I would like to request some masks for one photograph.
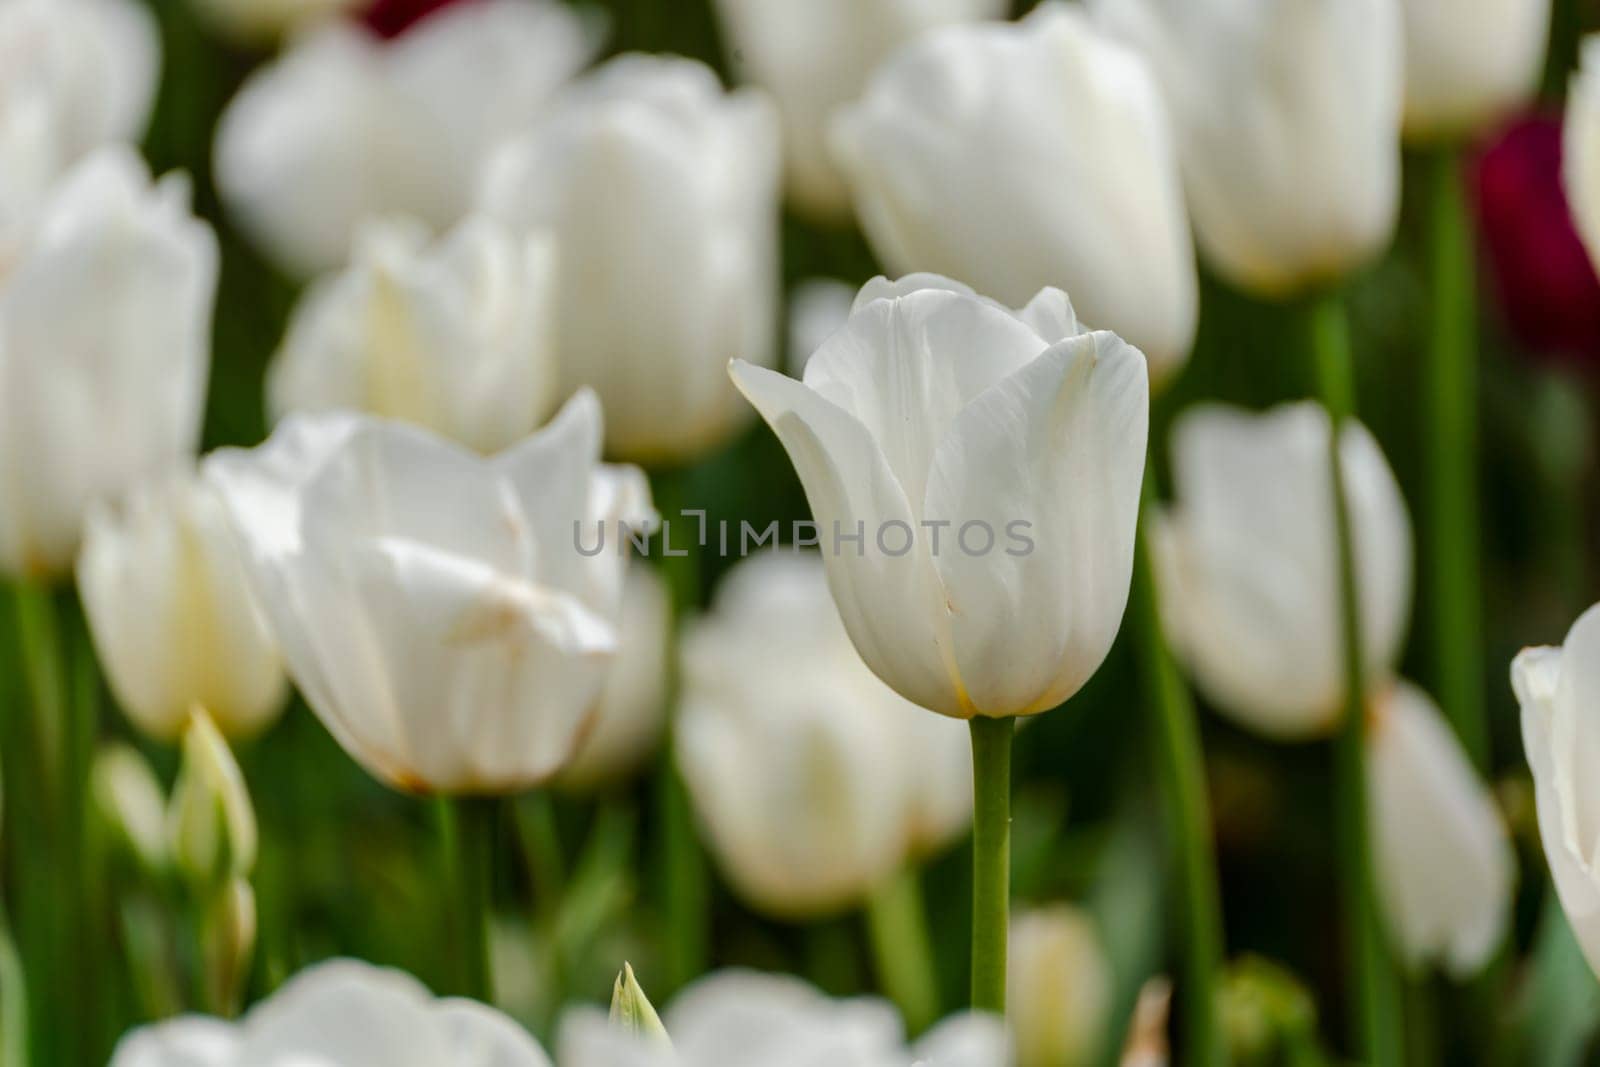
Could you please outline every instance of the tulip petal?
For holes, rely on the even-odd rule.
[[[546,580],[560,584],[559,576],[566,569],[554,566],[556,560],[575,555],[575,525],[589,519],[588,506],[591,472],[600,455],[604,421],[597,396],[589,389],[581,389],[568,400],[548,425],[519,444],[495,457],[492,465],[514,488],[518,510],[531,535],[535,558],[529,577],[550,570]],[[590,531],[584,529],[585,544],[590,543]]]
[[[234,1027],[221,1020],[196,1016],[186,1016],[136,1030],[120,1041],[112,1054],[111,1067],[230,1067],[239,1062],[239,1043]]]
[[[829,583],[845,626],[862,657],[881,679],[912,702],[947,715],[966,717],[970,714],[947,666],[948,628],[944,597],[906,495],[876,442],[860,421],[802,384],[773,371],[735,361],[730,371],[736,384],[767,421],[786,448],[804,486],[822,539]],[[900,527],[909,532],[910,547],[900,555],[889,554],[901,546]],[[862,542],[844,543],[837,538],[853,536],[860,524]]]
[[[1391,934],[1411,968],[1437,959],[1453,978],[1464,979],[1480,970],[1504,939],[1509,925],[1515,867],[1509,836],[1486,786],[1477,777],[1460,744],[1434,702],[1419,689],[1402,680],[1380,699],[1368,738],[1368,798],[1378,888]]]
[[[980,713],[1000,716],[1045,711],[1074,694],[1102,662],[1119,628],[1128,595],[1148,429],[1148,378],[1143,355],[1110,333],[1094,333],[1068,339],[982,395],[962,412],[935,455],[927,496],[926,519],[948,523],[946,542],[934,557],[951,609],[955,656],[966,691]],[[1020,529],[1033,544],[1027,549],[1011,535]]]
[[[479,1067],[551,1067],[549,1058],[528,1033],[508,1017],[485,1005],[467,999],[450,999],[440,1003],[433,1014],[443,1031],[453,1058],[451,1062]]]

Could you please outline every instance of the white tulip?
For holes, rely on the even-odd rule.
[[[1256,414],[1214,406],[1193,409],[1178,420],[1173,431],[1174,504],[1157,528],[1156,564],[1164,617],[1175,652],[1186,661],[1204,695],[1224,713],[1268,736],[1291,740],[1329,732],[1340,720],[1345,700],[1336,539],[1328,451],[1329,420],[1321,406],[1303,402]],[[1376,441],[1365,428],[1352,422],[1342,432],[1340,446],[1354,538],[1366,670],[1373,679],[1383,680],[1397,663],[1408,621],[1412,584],[1411,532],[1404,499]]]
[[[1457,0],[1401,0],[1405,38],[1405,130],[1409,137],[1427,138],[1478,133],[1526,103],[1534,95],[1543,66],[1551,20],[1551,0],[1474,0],[1466,5]]]
[[[145,5],[127,0],[8,0],[0,4],[0,277],[5,272],[60,175],[85,155],[106,143],[138,139],[148,118],[160,70],[160,42],[156,22]]]
[[[719,0],[717,7],[729,44],[733,66],[741,79],[770,91],[782,114],[788,189],[791,200],[808,214],[825,221],[844,221],[850,210],[850,193],[826,145],[828,123],[839,108],[857,98],[875,69],[900,46],[935,26],[1004,16],[1009,6],[1004,0],[811,0],[799,4],[778,0]]]
[[[728,384],[723,368],[735,357],[771,366],[777,360],[778,180],[779,158],[777,119],[767,98],[752,89],[725,94],[709,67],[681,58],[629,55],[611,61],[571,87],[538,130],[504,148],[491,165],[483,202],[491,214],[521,228],[553,229],[559,242],[559,351],[567,389],[589,384],[600,394],[608,416],[608,451],[630,460],[682,460],[701,454],[747,423],[748,411]]]
[[[1403,960],[1413,969],[1436,962],[1457,979],[1469,978],[1484,966],[1503,941],[1509,926],[1515,876],[1515,862],[1509,835],[1494,801],[1439,708],[1419,688],[1400,680],[1372,701],[1367,746],[1368,815],[1372,833],[1376,886],[1388,928]]]
[[[961,833],[970,822],[973,804],[969,741],[960,724],[926,715],[872,676],[852,647],[828,592],[822,562],[814,556],[775,552],[743,561],[723,582],[710,615],[689,625],[683,641],[683,689],[676,735],[678,763],[720,865],[745,898],[764,912],[803,919],[859,905],[917,853],[936,850]]]
[[[626,560],[619,544],[586,556],[578,546],[595,543],[594,524],[611,527],[648,520],[648,489],[639,471],[598,466],[602,418],[592,393],[575,396],[547,429],[489,460],[408,425],[352,415],[292,416],[256,451],[222,450],[205,467],[229,504],[256,589],[295,681],[313,709],[351,756],[380,779],[400,789],[451,793],[512,791],[542,782],[564,766],[584,730],[617,642],[615,626]]]
[[[186,726],[193,706],[202,706],[225,734],[238,739],[257,734],[279,715],[286,695],[286,680],[278,653],[250,587],[224,505],[213,489],[186,474],[135,488],[118,507],[102,502],[90,511],[77,567],[78,587],[99,660],[121,707],[138,728],[155,739],[174,740]]]
[[[158,876],[166,870],[169,857],[167,830],[167,797],[149,762],[137,749],[124,743],[112,743],[95,754],[90,775],[90,792],[99,816],[117,846],[134,859],[147,875]]]
[[[1572,80],[1566,108],[1563,136],[1563,185],[1576,226],[1591,259],[1600,270],[1600,35],[1592,35],[1583,41],[1581,70]]]
[[[918,705],[954,717],[1027,715],[1044,711],[1071,697],[1104,661],[1127,603],[1148,425],[1148,377],[1142,355],[1113,334],[1080,332],[1064,293],[1047,289],[1015,313],[943,278],[917,275],[894,284],[877,278],[862,290],[851,318],[809,361],[802,383],[765,369],[736,362],[732,376],[784,443],[801,477],[817,522],[831,588],[848,632],[868,666],[896,691]]]
[[[1564,911],[1591,967],[1600,973],[1600,780],[1592,773],[1600,754],[1600,722],[1593,713],[1600,701],[1600,605],[1578,618],[1561,647],[1526,648],[1513,663],[1511,677],[1521,708],[1523,741],[1534,781],[1539,829],[1549,867]]]
[[[373,1064],[395,1067],[550,1067],[549,1059],[534,1040],[507,1016],[479,1003],[461,999],[436,999],[410,975],[349,960],[336,960],[305,969],[236,1023],[191,1015],[145,1027],[125,1035],[112,1056],[110,1067],[303,1067],[366,1067]]]
[[[835,131],[835,149],[853,187],[864,229],[878,254],[893,271],[932,270],[960,279],[1004,302],[1020,306],[1046,285],[1067,290],[1086,322],[1118,333],[1146,353],[1158,380],[1185,360],[1195,331],[1198,305],[1194,255],[1168,115],[1157,85],[1138,56],[1097,30],[1079,9],[1048,2],[1020,23],[956,26],[933,32],[897,54],[874,77],[862,99],[840,115]]]
[[[422,228],[402,223],[373,223],[359,240],[354,264],[317,284],[302,298],[268,376],[268,396],[275,418],[292,411],[358,410],[414,423],[487,453],[508,447],[534,431],[553,406],[558,373],[555,361],[555,247],[547,238],[518,239],[487,219],[474,216],[431,247]]]
[[[1016,1045],[1018,1067],[1072,1067],[1096,1062],[1109,1025],[1115,981],[1090,917],[1069,906],[1060,905],[1016,915],[1011,921],[1008,990],[1008,1016]]]
[[[556,781],[563,788],[590,792],[621,780],[636,771],[656,748],[666,725],[669,646],[671,642],[672,608],[669,590],[655,568],[640,564],[630,567],[624,585],[620,619],[618,649],[601,691],[592,728]]]
[[[85,513],[95,501],[118,495],[136,484],[189,466],[198,439],[208,366],[211,315],[218,265],[216,241],[209,227],[189,213],[189,183],[179,175],[152,184],[143,163],[128,148],[107,146],[74,167],[56,188],[17,264],[0,287],[0,494],[0,569],[14,576],[56,576],[69,569],[77,552]]]
[[[250,43],[268,42],[291,32],[300,32],[313,25],[343,15],[364,5],[362,0],[190,0],[190,5],[198,16],[226,36]]]
[[[337,22],[296,42],[283,56],[253,74],[223,115],[217,134],[214,166],[219,193],[239,222],[283,268],[303,277],[342,265],[363,222],[372,217],[410,216],[443,230],[467,214],[486,156],[501,139],[531,123],[560,85],[587,63],[598,45],[593,25],[553,0],[486,0],[449,7],[393,42],[382,42],[356,26]]]
[[[1189,202],[1200,250],[1233,283],[1263,295],[1283,296],[1341,277],[1377,254],[1389,241],[1398,215],[1403,71],[1402,29],[1397,0],[1090,0],[1097,17],[1143,51],[1164,88],[1175,121]]]

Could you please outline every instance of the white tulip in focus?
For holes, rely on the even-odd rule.
[[[216,240],[208,226],[190,214],[188,181],[178,175],[154,183],[133,150],[116,146],[100,149],[73,168],[52,193],[18,261],[0,288],[0,472],[0,569],[12,576],[58,576],[70,568],[77,552],[85,514],[94,502],[119,495],[139,483],[189,467],[199,434],[209,359],[209,335],[218,264]]]
[[[5,272],[60,175],[90,151],[111,142],[136,140],[145,128],[162,64],[156,22],[145,6],[132,0],[8,0],[0,5],[0,277]]]
[[[393,42],[383,42],[355,25],[337,22],[297,41],[279,58],[254,73],[224,113],[217,134],[214,165],[219,194],[240,223],[284,269],[302,277],[343,265],[362,224],[371,217],[411,216],[442,230],[467,214],[485,160],[497,142],[533,121],[560,85],[589,61],[598,44],[593,25],[554,0],[486,0],[452,6],[425,20]]]
[[[1482,783],[1443,714],[1426,693],[1407,682],[1397,681],[1372,701],[1366,746],[1369,825],[1372,829],[1376,885],[1386,924],[1402,959],[1414,970],[1434,962],[1461,981],[1478,972],[1500,946],[1509,928],[1516,866],[1509,835],[1488,788]]]
[[[1302,402],[1259,414],[1206,405],[1181,415],[1173,430],[1174,503],[1157,527],[1155,558],[1164,619],[1176,653],[1186,661],[1204,695],[1224,713],[1269,737],[1299,739],[1331,731],[1340,719],[1345,701],[1336,536],[1328,455],[1329,420],[1321,406]],[[1372,435],[1353,422],[1342,431],[1341,450],[1355,546],[1365,665],[1370,678],[1384,680],[1397,663],[1409,616],[1413,565],[1409,518],[1397,482]]]
[[[553,406],[558,373],[555,360],[555,247],[540,237],[516,238],[492,221],[473,216],[432,246],[421,227],[404,223],[376,223],[363,230],[352,266],[318,283],[303,297],[268,375],[268,396],[275,418],[292,411],[358,410],[414,423],[487,453],[508,447],[534,431]]]
[[[198,887],[217,887],[234,878],[247,877],[256,863],[258,832],[253,806],[240,769],[227,743],[203,709],[196,708],[183,734],[182,760],[168,809],[167,828],[169,850],[179,870]]]
[[[1405,38],[1405,131],[1408,137],[1424,139],[1479,133],[1532,99],[1543,67],[1551,20],[1552,0],[1401,0]]]
[[[808,0],[803,4],[780,0],[719,0],[717,7],[729,44],[733,66],[740,79],[766,88],[777,101],[783,121],[788,191],[794,203],[808,214],[826,221],[843,221],[850,213],[850,193],[832,158],[827,143],[827,125],[838,109],[856,98],[880,63],[900,46],[935,26],[1004,16],[1010,5],[1003,0]]]
[[[1046,285],[1066,289],[1086,322],[1115,332],[1146,353],[1158,381],[1185,360],[1195,331],[1198,303],[1194,255],[1166,104],[1140,57],[1099,31],[1079,9],[1048,2],[1018,24],[984,23],[939,29],[895,55],[874,77],[862,99],[842,113],[835,128],[835,148],[853,189],[864,229],[880,257],[895,273],[929,269],[959,279],[1004,302],[1020,306]]]
[[[1017,1067],[1078,1067],[1096,1062],[1109,1024],[1115,982],[1091,918],[1074,908],[1062,905],[1019,914],[1011,922],[1008,989],[1008,1014],[1017,1053]]]
[[[683,642],[683,691],[676,733],[677,757],[692,799],[721,867],[746,899],[765,912],[788,918],[808,918],[859,905],[913,857],[944,846],[971,822],[972,794],[969,739],[959,723],[926,715],[872,676],[852,647],[829,594],[822,562],[816,556],[774,552],[742,562],[724,581],[710,615],[690,625]]]
[[[598,391],[607,412],[608,452],[633,461],[683,460],[712,448],[748,422],[748,410],[727,382],[725,366],[734,357],[770,366],[777,361],[778,177],[778,122],[769,101],[754,89],[725,94],[712,70],[697,62],[673,57],[629,55],[613,60],[570,87],[536,131],[502,149],[489,168],[484,203],[490,214],[519,228],[554,231],[559,254],[559,353],[568,391],[586,384]]]
[[[1047,289],[1017,313],[941,277],[920,275],[892,283],[879,277],[863,288],[850,319],[808,362],[803,383],[766,369],[736,362],[731,374],[786,447],[805,487],[818,528],[833,597],[859,654],[877,675],[911,702],[952,717],[1028,715],[1051,709],[1077,692],[1105,658],[1126,608],[1148,427],[1148,377],[1143,356],[1111,332],[1080,332],[1064,293]]]
[[[1572,81],[1566,107],[1563,135],[1563,186],[1576,226],[1591,259],[1600,270],[1600,35],[1592,35],[1583,41],[1581,69]]]
[[[1376,255],[1390,240],[1399,211],[1400,133],[1403,98],[1403,41],[1398,0],[1091,0],[1091,7],[1106,26],[1143,50],[1162,85],[1174,118],[1190,208],[1201,252],[1232,283],[1265,296],[1284,296],[1339,278]]]
[[[598,465],[602,418],[592,393],[576,396],[546,429],[489,460],[415,427],[359,415],[291,416],[259,450],[223,450],[209,457],[205,470],[229,504],[251,576],[293,678],[317,715],[351,756],[383,782],[417,792],[494,793],[522,789],[546,780],[566,763],[586,727],[613,652],[626,557],[621,549],[619,523],[646,524],[651,518],[647,485],[639,471]]]
[[[201,19],[228,37],[250,43],[266,43],[291,32],[299,32],[314,24],[332,19],[365,5],[362,0],[190,0],[190,5]]]
[[[330,1067],[442,1067],[550,1067],[550,1061],[534,1039],[508,1017],[487,1006],[464,999],[435,999],[417,980],[403,973],[349,960],[333,960],[303,971],[236,1022],[189,1015],[131,1031],[117,1046],[109,1067],[305,1067],[313,1063]]]
[[[251,736],[265,728],[281,712],[287,689],[280,658],[251,590],[223,502],[213,489],[189,475],[177,475],[135,489],[118,505],[102,502],[90,510],[76,572],[80,594],[98,657],[119,704],[138,728],[156,740],[176,740],[196,704],[204,707],[223,733],[236,739]]]
[[[1560,901],[1589,965],[1600,974],[1600,780],[1593,772],[1600,755],[1600,719],[1593,713],[1600,704],[1600,608],[1591,608],[1573,625],[1562,647],[1526,648],[1513,663],[1511,677],[1521,708],[1523,740],[1534,780],[1540,836]]]
[[[616,782],[635,772],[656,748],[666,725],[669,646],[671,642],[672,608],[669,591],[655,568],[640,563],[629,567],[624,586],[619,627],[619,646],[601,691],[591,730],[581,742],[573,759],[558,776],[557,784],[566,789],[588,792]]]

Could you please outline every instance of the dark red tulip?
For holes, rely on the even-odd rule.
[[[1536,114],[1517,121],[1481,154],[1475,165],[1476,206],[1487,268],[1511,330],[1533,354],[1570,362],[1600,365],[1600,281],[1574,226],[1561,181],[1562,134],[1560,121]]]
[[[470,2],[470,0],[375,0],[367,10],[365,18],[366,24],[376,33],[387,38],[396,37],[418,22],[437,11],[458,2]]]

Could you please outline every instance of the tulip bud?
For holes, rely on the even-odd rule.
[[[225,740],[203,709],[196,709],[183,736],[182,760],[167,815],[167,834],[171,853],[180,871],[197,887],[220,886],[228,879],[248,876],[257,858],[257,830],[254,812],[243,777]]]
[[[189,474],[138,486],[117,506],[101,503],[90,510],[77,569],[78,585],[98,657],[121,707],[141,730],[160,741],[175,741],[188,724],[191,709],[199,704],[223,732],[234,739],[255,735],[276,719],[284,704],[287,686],[277,649],[249,586],[225,507],[214,490]]]
[[[874,70],[898,48],[936,26],[1006,15],[1005,0],[948,0],[908,3],[897,0],[811,0],[798,4],[777,0],[719,0],[716,6],[730,46],[732,64],[741,79],[764,88],[774,96],[782,116],[788,191],[796,207],[823,221],[846,221],[850,210],[849,191],[829,152],[826,137],[828,123],[840,107],[857,98]]]
[[[1198,245],[1214,267],[1232,283],[1264,296],[1286,297],[1340,278],[1387,246],[1398,216],[1400,184],[1400,131],[1403,97],[1403,39],[1396,0],[1302,0],[1241,4],[1231,0],[1091,0],[1095,16],[1145,54],[1171,108]]]
[[[1267,1067],[1271,1064],[1309,1062],[1304,1053],[1316,1051],[1317,1013],[1315,1001],[1301,983],[1289,972],[1265,959],[1250,956],[1229,967],[1219,994],[1219,1012],[1233,1062],[1249,1067]]]
[[[552,230],[559,241],[559,345],[566,392],[587,384],[599,394],[607,415],[607,452],[630,461],[682,460],[704,453],[747,424],[749,413],[725,379],[728,361],[738,357],[768,366],[776,362],[777,322],[779,137],[774,109],[759,90],[725,93],[713,70],[689,59],[625,54],[588,74],[564,93],[535,132],[502,148],[488,169],[483,205],[488,213],[520,230]]]
[[[485,453],[508,447],[530,435],[544,419],[555,400],[554,301],[556,248],[547,238],[517,239],[486,218],[470,218],[433,247],[418,226],[399,223],[371,224],[357,243],[355,264],[315,285],[299,303],[268,375],[268,395],[275,419],[293,411],[356,410],[416,423]]]
[[[69,172],[55,188],[30,242],[0,290],[0,417],[7,430],[0,445],[0,513],[0,569],[14,576],[57,576],[69,569],[78,550],[85,513],[95,501],[120,495],[133,485],[187,466],[198,439],[209,356],[211,309],[217,273],[217,244],[208,226],[189,213],[187,180],[172,176],[152,185],[144,164],[129,147],[101,148]]]
[[[248,976],[257,936],[257,916],[255,894],[249,882],[243,877],[233,877],[217,890],[203,907],[201,918],[201,944],[205,981],[210,1002],[225,1014],[232,1014],[237,1010]]]
[[[1114,980],[1090,918],[1069,906],[1059,906],[1021,914],[1012,920],[1009,951],[1008,1012],[1017,1052],[1016,1067],[1076,1067],[1097,1062],[1109,1020]]]
[[[1047,285],[1068,291],[1085,323],[1115,332],[1143,351],[1158,382],[1186,359],[1197,322],[1198,300],[1194,255],[1167,109],[1141,58],[1097,29],[1078,8],[1047,2],[1019,23],[963,25],[929,33],[884,64],[859,102],[842,112],[834,130],[837,155],[854,189],[863,227],[882,261],[894,272],[934,271],[962,281],[1005,303],[1021,306]]]
[[[1551,0],[1476,0],[1468,6],[1456,0],[1401,0],[1405,38],[1405,133],[1409,138],[1422,139],[1468,135],[1485,130],[1531,99],[1542,71],[1551,18]]]
[[[131,856],[146,874],[155,874],[166,870],[169,860],[166,821],[167,798],[150,765],[136,749],[124,744],[113,744],[96,753],[91,772],[91,789],[100,819],[110,831],[114,845]]]
[[[1591,36],[1583,42],[1581,68],[1572,81],[1566,111],[1563,139],[1563,183],[1573,217],[1593,264],[1600,268],[1600,36]]]
[[[611,1025],[629,1034],[648,1039],[653,1043],[670,1047],[670,1039],[655,1009],[639,984],[630,964],[625,963],[623,971],[618,975],[614,987],[609,1016]]]

